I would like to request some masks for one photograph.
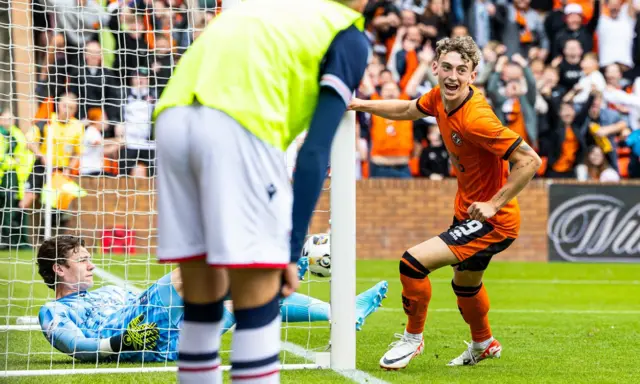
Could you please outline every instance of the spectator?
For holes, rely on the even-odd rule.
[[[630,149],[630,160],[628,168],[629,176],[631,178],[640,178],[640,130],[626,131],[626,138],[625,143]]]
[[[65,42],[63,35],[57,35],[51,39],[46,47],[47,53],[42,67],[42,71],[37,75],[37,83],[35,93],[42,103],[37,114],[36,118],[48,119],[55,108],[55,100],[67,92],[68,86],[72,81],[76,73],[72,67],[66,65]]]
[[[603,102],[602,95],[598,92],[593,92],[593,101],[588,113],[588,129],[587,144],[594,144],[600,148],[603,153],[607,158],[608,163],[618,172],[617,141],[617,136],[628,128],[627,123],[620,113],[607,107]]]
[[[480,48],[484,48],[490,41],[500,39],[502,36],[496,32],[500,31],[504,22],[504,12],[498,13],[495,4],[488,0],[475,0],[468,9],[465,24],[468,30]]]
[[[584,155],[586,148],[586,136],[588,112],[593,100],[593,95],[591,95],[582,109],[577,114],[572,100],[576,92],[575,90],[571,90],[564,96],[559,108],[559,112],[556,104],[550,104],[550,117],[553,140],[550,140],[552,144],[548,154],[548,167],[545,176],[553,178],[576,178],[575,167],[583,162]]]
[[[376,115],[371,115],[371,140],[370,177],[411,178],[411,172],[409,166],[409,162],[415,150],[413,124],[411,121],[398,121],[388,120]],[[401,94],[399,86],[395,83],[389,82],[384,85],[380,95],[374,94],[371,99],[382,99],[386,100],[395,99],[410,100],[409,96],[405,94]]]
[[[120,151],[120,175],[144,175],[153,176],[155,172],[155,142],[151,140],[152,127],[151,118],[156,98],[149,86],[149,71],[144,68],[140,68],[130,76],[130,84],[126,90],[126,100],[123,106],[123,123],[116,126],[116,137],[124,143]],[[146,171],[140,167],[145,165]]]
[[[102,48],[99,43],[95,41],[91,41],[86,44],[84,48],[85,52],[84,58],[85,62],[76,72],[70,88],[73,93],[78,95],[79,103],[79,113],[78,117],[81,121],[87,119],[89,114],[93,110],[106,110],[106,120],[120,121],[120,101],[122,97],[120,90],[120,81],[116,72],[108,68],[104,68],[102,64]]]
[[[550,66],[545,68],[539,86],[539,93],[543,100],[547,108],[545,113],[539,115],[538,125],[539,133],[538,137],[539,141],[539,151],[540,155],[545,157],[549,155],[556,139],[554,133],[557,117],[553,114],[559,108],[552,108],[552,105],[560,105],[562,98],[565,93],[564,88],[558,85],[559,81],[559,74],[558,69]]]
[[[104,169],[105,163],[105,157],[110,158],[117,157],[121,143],[119,140],[104,140],[104,130],[107,123],[105,119],[105,114],[100,110],[93,109],[89,116],[89,123],[84,133],[82,141],[83,147],[83,151],[80,163],[80,170],[79,174],[82,176],[98,176],[106,174]]]
[[[559,84],[567,90],[572,89],[579,81],[582,75],[582,69],[580,65],[584,51],[579,41],[575,39],[566,40],[563,52],[563,56],[555,58],[551,64],[551,65],[558,68],[560,77]]]
[[[441,180],[449,175],[449,155],[442,140],[438,126],[434,124],[427,125],[427,138],[428,146],[421,151],[420,158],[420,175],[431,179],[432,180]]]
[[[26,138],[22,130],[15,125],[14,117],[11,112],[5,111],[0,116],[0,162],[2,166],[0,172],[0,208],[1,216],[0,225],[2,229],[0,235],[0,249],[3,249],[3,245],[9,244],[18,249],[29,249],[28,230],[26,223],[24,210],[19,208],[18,203],[24,196],[27,180],[31,171],[35,157],[28,148]]]
[[[639,128],[637,119],[640,108],[640,98],[637,93],[638,87],[634,84],[629,84],[628,80],[624,78],[619,64],[611,64],[605,67],[604,74],[606,85],[606,97],[607,107],[617,111],[625,117],[629,119],[630,126],[634,129]]]
[[[401,19],[401,25],[406,28],[407,28],[411,26],[415,26],[418,22],[418,15],[413,11],[409,9],[402,9],[400,13]]]
[[[119,79],[125,79],[129,78],[131,72],[139,68],[149,68],[149,47],[145,37],[145,30],[144,21],[135,9],[126,6],[122,8],[116,7],[119,3],[115,1],[116,6],[113,9],[109,27],[114,34],[116,42],[116,56],[115,67],[119,72]]]
[[[594,34],[598,25],[600,10],[600,0],[595,0],[594,5],[594,12],[593,16],[586,25],[583,25],[583,7],[579,4],[567,4],[564,8],[564,13],[565,17],[564,24],[560,30],[554,32],[551,44],[551,54],[555,57],[561,54],[566,42],[571,39],[578,40],[582,48],[585,52],[589,52],[593,50],[593,44]]]
[[[398,31],[395,44],[392,49],[391,58],[388,64],[394,74],[394,78],[398,80],[401,88],[403,90],[418,65],[418,51],[423,44],[423,39],[419,28],[415,26],[409,27],[401,27]]]
[[[16,170],[17,159],[13,156],[17,143],[13,135],[13,124],[12,117],[9,113],[5,112],[0,117],[0,250],[8,249],[7,244],[12,245],[10,234],[16,231],[12,228],[16,202],[16,197],[18,190],[18,184]]]
[[[82,51],[87,42],[94,41],[98,38],[97,31],[109,22],[109,15],[101,5],[94,0],[44,0],[47,5],[53,8],[54,23],[55,23],[57,30],[61,31],[65,42],[66,65],[76,69],[84,63]]]
[[[616,170],[611,167],[600,146],[594,145],[588,148],[585,164],[577,167],[578,180],[583,181],[590,180],[604,182],[619,182],[620,177]]]
[[[66,93],[61,96],[56,104],[56,110],[48,121],[38,121],[27,135],[28,148],[36,155],[36,161],[27,184],[24,196],[19,203],[20,209],[33,209],[36,195],[42,192],[46,179],[47,152],[50,151],[53,173],[60,173],[67,177],[71,175],[73,171],[79,168],[84,128],[83,124],[74,117],[77,112],[77,96],[72,93]],[[63,227],[68,218],[56,210],[52,215],[52,222],[55,227]],[[50,134],[52,145],[50,149],[48,143]]]
[[[594,53],[590,52],[585,54],[580,64],[582,71],[582,75],[578,82],[574,87],[578,92],[575,96],[573,101],[576,103],[581,104],[585,102],[589,96],[591,90],[595,88],[599,93],[603,92],[606,86],[606,82],[604,77],[598,69],[598,56]]]
[[[415,14],[419,15],[423,14],[426,9],[427,3],[428,5],[428,0],[399,0],[397,2],[402,9],[406,11],[409,10]]]
[[[171,76],[175,64],[174,60],[173,49],[169,37],[162,34],[156,37],[154,54],[151,59],[151,69],[153,73],[153,76],[155,91],[158,97],[161,95]]]
[[[528,57],[529,50],[533,47],[541,48],[538,52],[537,58],[546,59],[548,54],[549,44],[541,17],[534,9],[530,8],[530,0],[514,0],[513,4],[507,5],[507,12],[506,21],[503,33],[502,40],[507,47],[509,54],[520,53],[523,57]]]
[[[385,55],[385,62],[388,60],[397,30],[401,25],[400,11],[392,0],[373,0],[368,3],[363,12],[366,22],[366,31],[374,46],[374,53]]]
[[[442,38],[450,36],[453,24],[447,12],[446,12],[444,0],[430,0],[424,14],[421,18],[419,26],[420,29],[423,34],[431,43],[432,48],[435,49],[435,43]]]
[[[615,63],[625,66],[625,70],[633,68],[632,51],[636,19],[636,10],[633,1],[623,4],[623,0],[608,0],[607,4],[608,8],[608,13],[601,14],[599,20],[597,28],[600,64],[600,68]]]
[[[501,57],[496,65],[496,71],[489,79],[487,86],[487,93],[492,101],[495,113],[502,123],[517,133],[531,146],[537,147],[537,118],[534,107],[536,100],[536,82],[526,60],[519,53],[512,56],[513,63],[509,64],[520,66],[512,72],[522,74],[517,77],[509,75],[503,96],[500,92],[498,83],[500,75],[508,59],[505,55]]]

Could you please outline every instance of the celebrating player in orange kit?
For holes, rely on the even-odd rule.
[[[443,266],[452,265],[454,272],[452,285],[462,317],[471,328],[472,342],[462,354],[449,362],[450,366],[473,365],[484,359],[500,357],[502,346],[492,335],[488,319],[489,301],[487,292],[482,283],[482,276],[493,255],[505,250],[517,238],[520,224],[520,211],[515,197],[530,181],[541,164],[540,157],[517,134],[502,125],[483,96],[472,84],[476,77],[476,68],[480,59],[480,50],[470,36],[438,41],[432,69],[438,80],[438,85],[417,100],[392,100],[370,101],[353,99],[348,109],[375,114],[391,120],[416,120],[427,115],[435,117],[456,172],[458,183],[453,224],[447,231],[411,248],[403,254],[400,264],[400,279],[403,287],[402,296],[403,307],[408,319],[405,331],[380,360],[380,366],[385,369],[400,369],[406,367],[413,358],[422,353],[424,346],[423,331],[431,294],[431,284],[427,274]]]

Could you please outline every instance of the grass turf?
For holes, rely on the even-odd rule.
[[[635,354],[640,348],[640,302],[636,298],[640,296],[639,265],[590,264],[492,263],[485,276],[485,282],[491,298],[490,318],[494,334],[504,345],[503,359],[486,361],[474,367],[449,368],[444,365],[466,348],[462,340],[469,340],[468,328],[457,311],[456,300],[450,286],[451,270],[443,269],[432,274],[433,294],[425,335],[426,351],[403,371],[385,372],[378,367],[378,361],[397,332],[402,332],[405,322],[400,300],[401,287],[397,275],[397,261],[358,261],[357,291],[361,292],[382,279],[389,281],[389,297],[380,310],[368,318],[363,330],[357,334],[357,368],[390,383],[466,383],[477,382],[510,383],[640,383],[640,370],[637,366]],[[52,298],[52,293],[41,281],[31,261],[35,255],[31,252],[23,252],[17,255],[0,254],[0,318],[15,321],[15,316],[36,315],[40,303]],[[72,359],[52,349],[40,332],[9,331],[0,333],[0,382],[39,383],[44,378],[36,377],[2,378],[3,370],[93,368],[95,364],[74,363]],[[170,267],[156,265],[148,255],[125,257],[98,256],[94,258],[99,267],[143,287],[169,271]],[[46,383],[110,383],[116,380],[123,383],[175,382],[175,373],[138,373],[134,374],[46,376]],[[329,332],[326,324],[314,323],[311,330],[308,325],[298,323],[286,328],[286,339],[310,349],[321,350],[327,345]],[[284,383],[341,383],[350,381],[332,371],[283,371],[281,376]],[[323,280],[302,285],[301,292],[326,301],[329,296],[329,285]],[[301,358],[287,354],[282,357],[285,363],[303,363]],[[229,349],[230,334],[224,337],[223,349]],[[228,363],[229,354],[223,354],[223,363]],[[138,365],[122,363],[120,367],[134,367]],[[99,366],[112,367],[117,364],[105,364]],[[96,287],[105,283],[97,280]]]

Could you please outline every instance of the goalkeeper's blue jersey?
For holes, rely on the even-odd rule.
[[[112,360],[137,362],[144,361],[172,361],[177,359],[178,330],[183,317],[182,300],[170,283],[170,275],[167,275],[140,295],[113,285],[94,290],[75,293],[45,304],[39,311],[39,321],[44,335],[54,347],[62,352],[84,361],[97,361]],[[159,337],[154,351],[111,353],[101,348],[109,338],[123,333],[130,322],[141,314],[145,315],[141,323],[156,323],[159,331]]]

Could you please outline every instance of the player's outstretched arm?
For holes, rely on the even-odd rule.
[[[141,315],[132,321],[123,333],[109,338],[93,338],[85,337],[83,333],[71,319],[73,317],[66,311],[57,311],[46,306],[41,309],[39,316],[42,330],[47,339],[57,350],[81,361],[95,362],[97,360],[103,360],[121,351],[148,350],[154,348],[159,335],[156,323],[142,323],[145,315]]]
[[[339,94],[329,87],[322,87],[320,93],[318,104],[307,135],[297,157],[293,180],[293,196],[291,246],[291,263],[297,262],[300,257],[307,230],[316,204],[321,192],[324,181],[326,177],[329,163],[331,145],[339,124],[344,114],[346,107],[344,100]]]
[[[324,181],[327,175],[331,147],[336,131],[354,91],[358,86],[366,68],[369,51],[369,43],[364,34],[353,26],[338,35],[333,41],[324,58],[321,70],[320,83],[321,87],[315,111],[306,138],[298,154],[293,179],[293,198],[291,244],[291,260],[294,266],[300,256],[304,241],[314,209],[321,192]]]
[[[364,100],[353,97],[347,109],[351,110],[374,114],[390,120],[416,120],[427,116],[417,108],[417,100]]]
[[[510,201],[516,197],[535,175],[541,165],[542,161],[535,151],[526,143],[523,141],[510,155],[508,159],[511,164],[511,171],[506,183],[495,195],[489,202],[489,207],[483,206],[484,203],[474,203],[470,206],[468,211],[472,219],[483,221],[491,217]]]
[[[61,352],[66,354],[81,361],[92,361],[101,360],[109,356],[112,351],[109,343],[109,339],[87,338],[67,314],[66,311],[54,310],[45,306],[40,311],[39,317],[41,326],[43,333],[52,346]]]

